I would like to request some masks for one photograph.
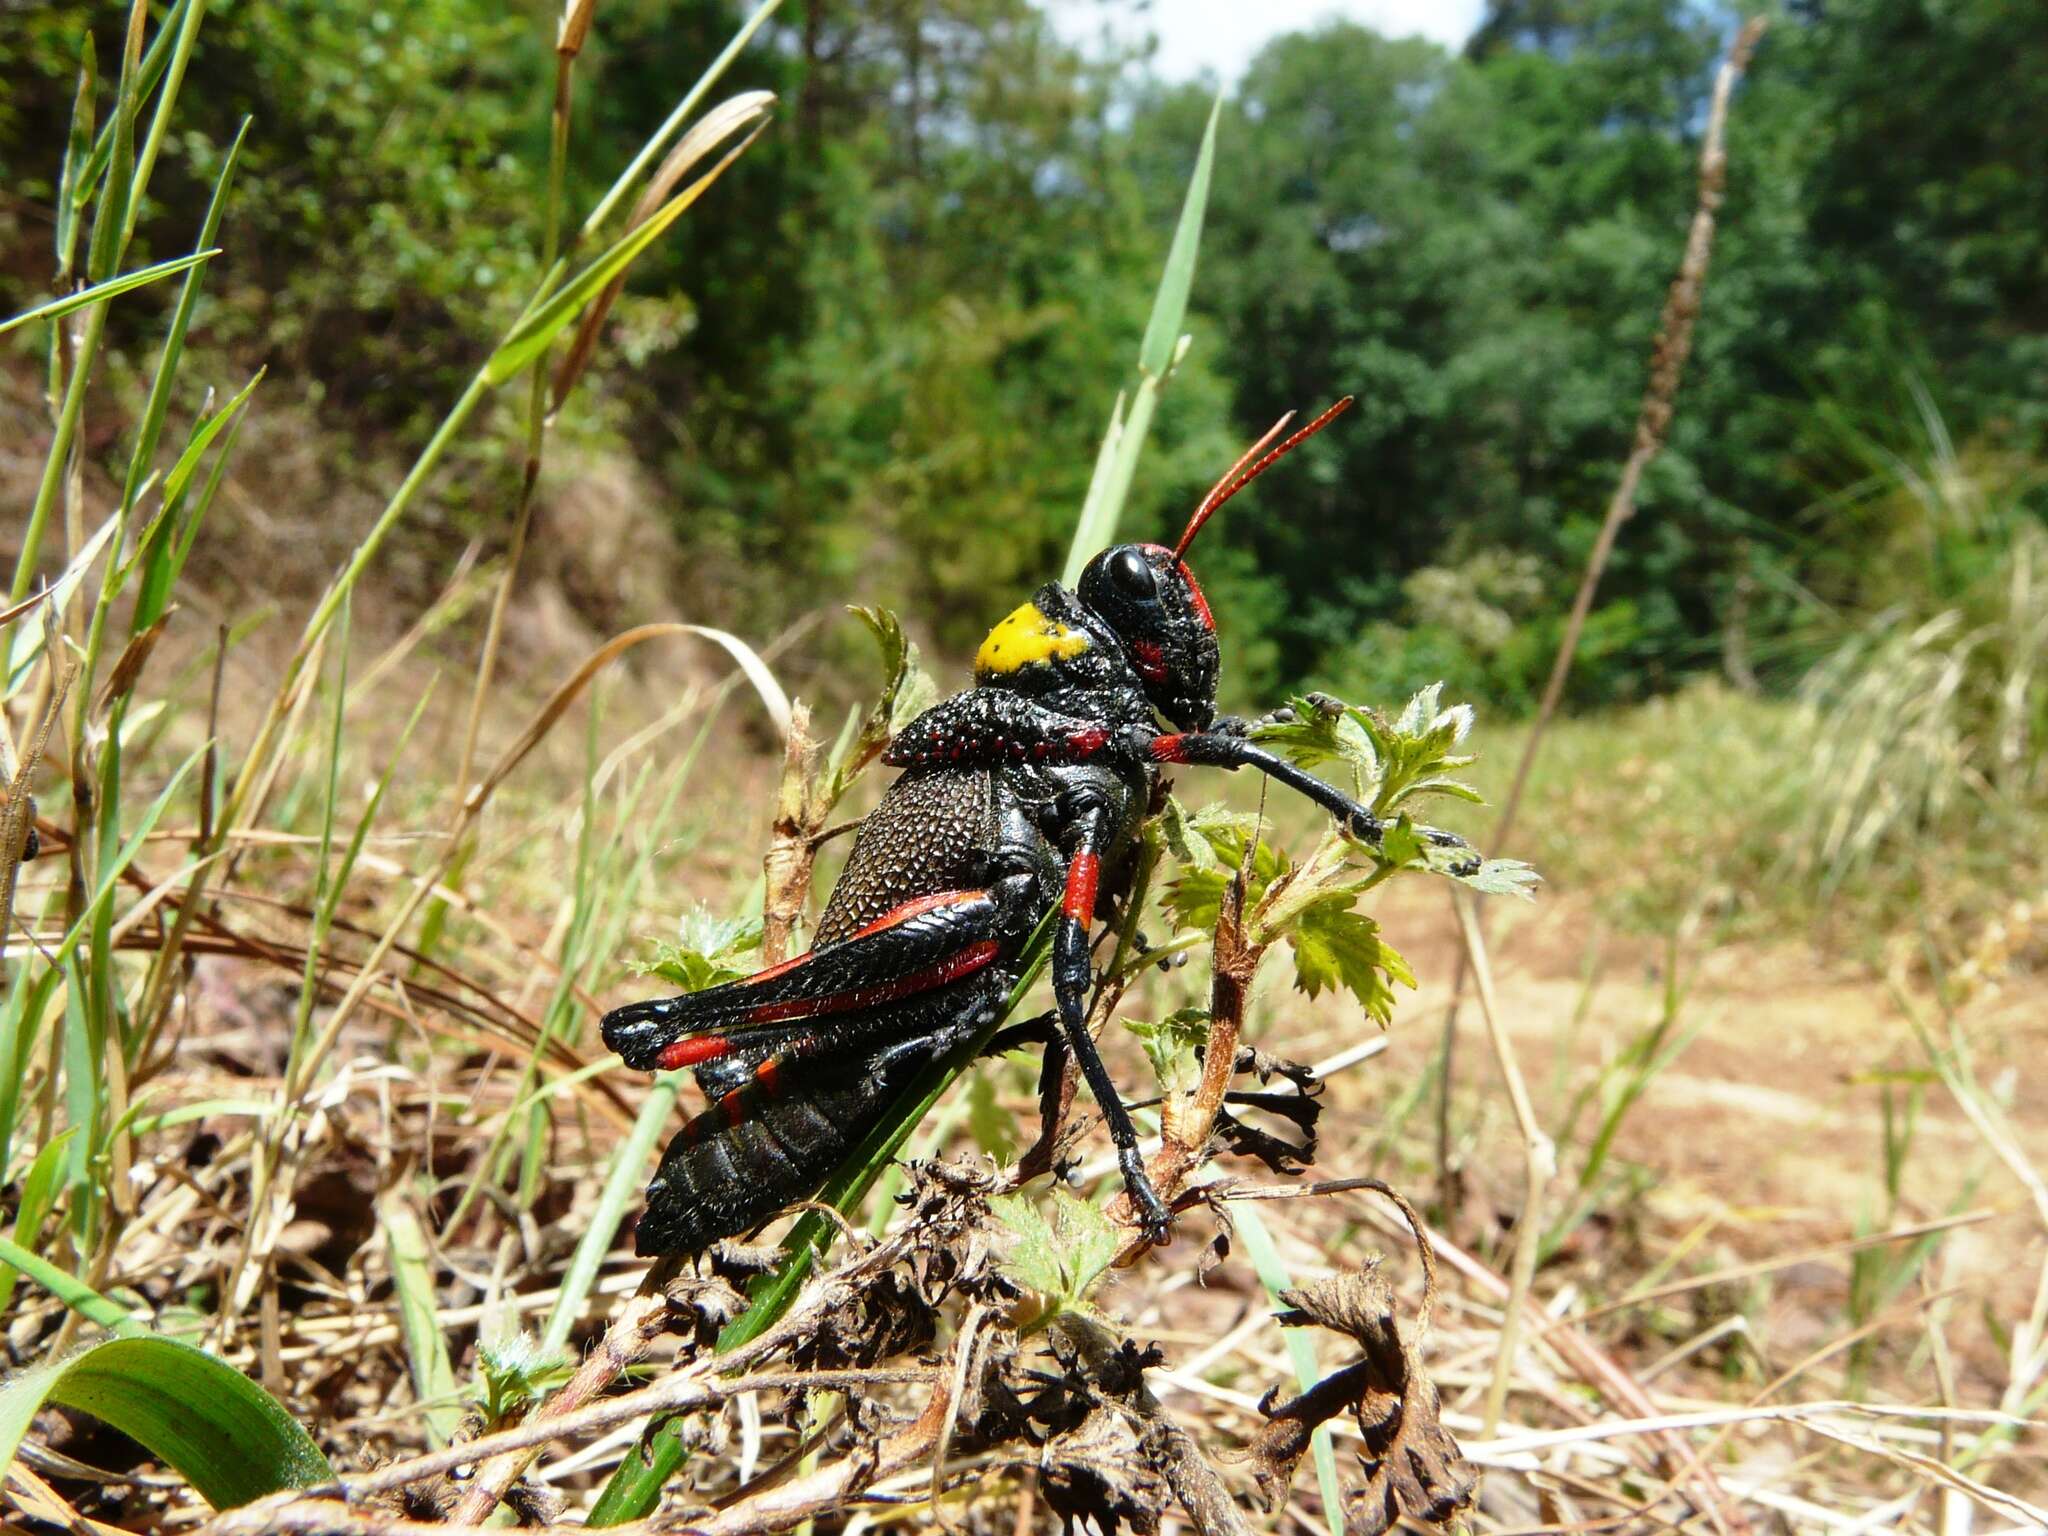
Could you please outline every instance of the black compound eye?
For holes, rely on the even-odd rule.
[[[1127,547],[1116,552],[1108,563],[1108,574],[1117,588],[1128,596],[1140,599],[1151,599],[1157,596],[1157,582],[1150,564],[1138,550]]]

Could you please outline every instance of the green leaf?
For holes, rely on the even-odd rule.
[[[88,1413],[142,1444],[150,1453],[182,1474],[216,1509],[230,1509],[284,1489],[310,1489],[334,1483],[336,1475],[317,1445],[274,1398],[234,1368],[193,1346],[162,1337],[135,1335],[108,1339],[62,1361],[49,1362],[19,1375],[0,1389],[0,1466],[8,1465],[38,1412],[52,1404]]]
[[[42,1224],[54,1200],[59,1172],[79,1127],[73,1126],[55,1136],[41,1149],[22,1180],[12,1233],[12,1242],[26,1250],[32,1251]],[[5,1314],[10,1304],[21,1272],[8,1265],[0,1264],[0,1314]]]
[[[1050,1221],[1032,1199],[1019,1195],[992,1197],[989,1208],[1014,1239],[1004,1269],[1016,1282],[1046,1298],[1058,1310],[1085,1309],[1088,1294],[1112,1263],[1121,1245],[1121,1235],[1101,1210],[1062,1187],[1054,1187],[1051,1198],[1053,1213]]]
[[[852,607],[848,610],[861,621],[875,641],[882,660],[884,682],[876,700],[863,717],[836,742],[828,763],[829,797],[835,804],[856,775],[886,746],[895,733],[935,702],[940,694],[937,685],[923,669],[916,646],[909,640],[896,614],[881,608]]]
[[[134,1325],[127,1309],[100,1294],[42,1257],[7,1239],[0,1239],[0,1260],[29,1277],[78,1314],[108,1330],[130,1330]]]
[[[1124,1026],[1139,1039],[1163,1091],[1170,1094],[1181,1091],[1193,1081],[1196,1048],[1206,1045],[1211,1019],[1207,1010],[1195,1007],[1181,1008],[1155,1022],[1125,1019]]]
[[[1513,896],[1525,900],[1534,900],[1536,886],[1543,879],[1534,868],[1525,862],[1511,859],[1486,859],[1472,873],[1460,874],[1455,869],[1444,868],[1437,871],[1484,894]],[[1456,850],[1433,850],[1438,853],[1448,853]]]
[[[1224,96],[1219,92],[1210,112],[1163,273],[1140,349],[1139,367],[1147,374],[1160,379],[1168,373],[1185,318],[1199,251],[1214,164],[1216,136]]]
[[[1365,914],[1350,910],[1351,892],[1338,892],[1312,903],[1302,910],[1288,936],[1295,960],[1297,986],[1312,998],[1332,986],[1348,989],[1382,1028],[1390,1024],[1395,1002],[1394,983],[1414,988],[1417,980],[1405,960],[1380,938],[1379,924]]]
[[[1370,805],[1376,797],[1381,776],[1381,762],[1366,723],[1367,713],[1355,706],[1327,707],[1322,701],[1300,697],[1290,700],[1284,718],[1262,722],[1249,733],[1254,741],[1277,748],[1298,766],[1311,769],[1332,761],[1346,764],[1362,787],[1360,798]]]
[[[758,120],[754,129],[708,171],[606,250],[532,313],[517,323],[483,366],[482,379],[492,388],[508,381],[530,365],[579,314],[679,219],[684,212],[716,181],[759,132]]]
[[[745,957],[759,950],[763,928],[758,918],[723,918],[700,906],[687,913],[680,924],[679,942],[657,941],[652,961],[627,961],[628,968],[637,974],[658,976],[685,992],[696,992],[750,975],[757,967]]]
[[[131,508],[136,504],[159,442],[204,273],[195,261],[186,278],[166,333],[130,460],[123,493],[123,506]],[[217,236],[235,166],[252,119],[246,116],[225,156],[195,244],[195,256],[209,250]]]
[[[55,214],[54,241],[57,275],[67,282],[74,268],[78,228],[78,213],[85,201],[78,193],[80,180],[86,174],[94,132],[96,73],[96,54],[90,33],[82,39],[80,65],[65,156],[62,167]]]

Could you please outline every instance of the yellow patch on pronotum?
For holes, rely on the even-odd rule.
[[[1088,635],[1050,619],[1031,602],[1020,605],[990,631],[975,656],[975,672],[982,677],[1009,674],[1028,664],[1077,656],[1091,647]]]

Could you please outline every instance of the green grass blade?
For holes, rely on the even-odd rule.
[[[93,534],[39,602],[36,617],[25,616],[0,631],[0,702],[13,698],[27,683],[44,651],[49,632],[39,618],[47,612],[55,628],[61,632],[69,605],[94,561],[118,527],[118,517],[110,516]]]
[[[124,485],[123,504],[133,508],[155,455],[204,274],[198,260],[192,261],[166,333]],[[245,117],[224,159],[195,246],[195,256],[212,248],[219,230],[236,162],[252,120]]]
[[[1279,1294],[1294,1283],[1262,1219],[1248,1203],[1242,1203],[1232,1216],[1237,1234],[1243,1238],[1247,1254],[1275,1306],[1284,1306]],[[1312,1433],[1311,1448],[1328,1526],[1332,1536],[1344,1536],[1342,1498],[1333,1446],[1327,1426],[1320,1426]],[[1313,1342],[1306,1329],[1292,1328],[1282,1330],[1300,1387],[1306,1392],[1322,1378]]]
[[[613,1158],[596,1207],[563,1276],[557,1300],[542,1334],[542,1353],[552,1353],[563,1348],[629,1207],[642,1188],[645,1167],[672,1114],[683,1076],[679,1073],[658,1075],[642,1105],[629,1136]]]
[[[203,755],[203,746],[184,760],[156,799],[144,813],[135,829],[112,857],[104,862],[86,909],[48,958],[54,968],[61,967],[77,949],[90,925],[93,909],[109,898],[120,877],[137,855],[186,777]]]
[[[127,1309],[105,1297],[37,1254],[8,1239],[0,1239],[0,1260],[36,1282],[71,1310],[106,1329],[120,1331],[136,1327]],[[0,1449],[11,1456],[13,1445],[0,1442]],[[4,1464],[7,1456],[0,1456],[0,1464]]]
[[[77,192],[88,167],[94,133],[96,77],[96,55],[90,33],[82,39],[79,73],[55,213],[54,242],[57,281],[68,285],[75,262],[79,211],[83,203]]]
[[[1216,137],[1223,97],[1219,92],[1211,110],[1141,347],[1138,366],[1147,375],[1162,379],[1169,370],[1184,323],[1193,281],[1213,172]]]
[[[139,539],[130,567],[140,562],[144,569],[130,630],[139,633],[162,616],[202,518],[209,507],[229,449],[224,446],[205,492],[190,514],[180,522],[187,490],[207,450],[223,430],[239,423],[243,409],[264,375],[261,370],[219,410],[201,421],[164,480],[161,509]],[[129,572],[124,569],[119,580],[125,585]]]
[[[114,148],[114,124],[111,120],[101,127],[82,171],[71,188],[71,199],[74,212],[82,211],[111,161]],[[160,78],[170,59],[170,44],[175,32],[172,22],[184,5],[182,0],[159,28],[142,58],[139,74],[141,92],[146,95]]]
[[[437,1447],[448,1444],[462,1422],[463,1410],[444,1334],[439,1321],[429,1249],[416,1214],[402,1196],[394,1191],[379,1201],[379,1217],[384,1229],[394,1286],[399,1301],[401,1332],[430,1443]]]
[[[129,1436],[180,1473],[217,1509],[233,1508],[284,1489],[310,1489],[334,1483],[334,1472],[316,1444],[273,1397],[228,1364],[190,1345],[158,1336],[127,1336],[106,1340],[72,1357],[25,1372],[0,1389],[0,1466],[8,1465],[38,1412],[52,1404],[88,1413]]]
[[[1129,399],[1128,414],[1121,393],[1101,447],[1062,578],[1071,587],[1089,558],[1112,543],[1160,394],[1171,375],[1190,297],[1213,172],[1216,135],[1223,98],[1220,93],[1212,107],[1140,349],[1138,384]]]
[[[746,21],[617,178],[583,223],[580,235],[587,237],[603,225],[648,171],[667,144],[758,31],[778,9],[782,0],[764,0]]]
[[[669,229],[755,139],[765,108],[755,118],[736,121],[734,131],[752,120],[756,127],[707,172],[672,198],[642,224],[621,238],[527,317],[519,321],[485,363],[481,378],[489,388],[503,384],[528,367],[591,301]]]
[[[205,248],[186,256],[171,259],[112,278],[67,296],[53,299],[0,321],[0,335],[36,321],[54,320],[92,304],[101,302],[203,264],[221,253],[219,248]]]
[[[44,1220],[54,1202],[59,1171],[79,1128],[73,1126],[56,1135],[39,1152],[22,1180],[11,1238],[16,1246],[32,1252]],[[5,1315],[12,1301],[20,1272],[11,1266],[0,1264],[0,1315]]]

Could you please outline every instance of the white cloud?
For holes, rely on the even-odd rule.
[[[1049,14],[1063,35],[1085,46],[1099,40],[1106,26],[1119,39],[1140,39],[1149,32],[1160,40],[1153,66],[1168,79],[1188,79],[1208,69],[1227,81],[1235,81],[1262,45],[1275,35],[1307,29],[1334,17],[1354,21],[1390,36],[1423,35],[1451,49],[1461,47],[1479,22],[1484,0],[1156,0],[1148,7],[1120,0],[1049,0]]]

